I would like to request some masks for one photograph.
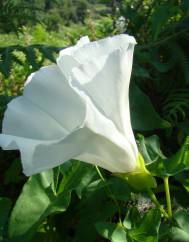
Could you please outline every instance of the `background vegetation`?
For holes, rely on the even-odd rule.
[[[189,132],[189,0],[183,0],[41,0],[2,0],[0,4],[0,118],[2,119],[7,102],[12,98],[22,93],[23,85],[26,78],[30,73],[49,63],[54,62],[59,50],[76,42],[80,36],[87,35],[93,40],[120,33],[127,33],[135,36],[138,43],[135,52],[130,93],[132,123],[141,151],[146,157],[147,161],[157,161],[162,155],[170,157],[180,148]],[[171,184],[171,192],[173,200],[173,208],[177,211],[175,218],[177,225],[172,226],[165,222],[159,227],[160,216],[151,203],[144,194],[133,195],[130,186],[102,170],[104,179],[100,178],[98,172],[94,167],[75,161],[71,161],[42,175],[33,176],[28,180],[22,173],[19,153],[15,151],[0,152],[0,241],[36,241],[66,241],[82,242],[105,241],[110,240],[114,242],[125,241],[182,241],[189,241],[188,224],[189,185],[188,173],[189,161],[189,153],[178,173],[168,168]],[[158,177],[158,186],[155,191],[160,201],[164,204],[162,182]],[[116,225],[120,217],[129,232],[126,239],[124,230]],[[178,209],[182,208],[187,213],[183,215]],[[184,147],[189,150],[187,141]],[[148,166],[155,173],[154,167]],[[160,170],[156,177],[161,176]],[[59,184],[62,177],[64,182]]]

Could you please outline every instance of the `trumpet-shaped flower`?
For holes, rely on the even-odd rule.
[[[135,41],[133,37],[126,35],[119,35],[90,43],[88,37],[82,37],[75,46],[64,49],[60,52],[57,63],[44,67],[29,76],[25,84],[23,95],[14,99],[9,103],[4,116],[2,133],[0,136],[0,146],[4,149],[10,150],[19,149],[21,153],[21,158],[25,175],[31,175],[59,165],[70,159],[76,159],[99,166],[115,173],[124,173],[132,171],[136,168],[137,164],[138,151],[131,126],[129,103],[129,86]]]

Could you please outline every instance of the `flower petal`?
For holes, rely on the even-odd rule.
[[[47,141],[35,140],[24,138],[0,134],[0,142],[1,146],[5,149],[19,149],[21,153],[21,158],[23,166],[23,172],[28,176],[32,175],[39,172],[55,167],[70,159],[76,158],[91,164],[98,165],[103,168],[112,172],[119,172],[130,171],[134,168],[135,164],[134,162],[131,162],[131,157],[127,156],[125,150],[120,147],[110,140],[105,137],[93,132],[93,131],[86,127],[82,127],[84,128],[79,129],[62,139]]]
[[[73,67],[78,65],[78,61],[73,58],[74,53],[80,48],[91,42],[90,41],[89,39],[86,35],[79,40],[75,46],[69,47],[64,49],[60,51],[59,56],[57,60],[57,62],[59,66],[63,71],[63,75],[68,78],[69,78],[70,71],[72,68]]]
[[[98,165],[112,172],[128,172],[132,170],[136,165],[136,157],[138,156],[138,152],[132,149],[129,140],[127,140],[123,134],[118,131],[115,125],[111,120],[106,118],[93,104],[89,97],[84,94],[81,94],[86,101],[88,106],[87,111],[86,119],[85,121],[85,125],[91,132],[97,136],[97,138],[93,137],[90,141],[91,148],[89,153],[89,151],[83,155],[79,156],[81,160]],[[91,157],[88,156],[90,153]]]
[[[12,135],[20,137],[24,137],[32,139],[39,139],[43,140],[54,139],[65,136],[68,131],[63,128],[53,117],[49,115],[25,97],[21,96],[12,100],[9,104],[4,116],[3,125],[3,133],[8,135]]]
[[[44,140],[27,138],[4,134],[0,135],[0,145],[5,149],[19,149],[21,153],[21,158],[25,175],[31,175],[45,170],[59,165],[68,160],[75,158],[101,167],[113,172],[127,172],[132,170],[135,166],[135,156],[129,144],[121,133],[118,132],[114,124],[100,113],[95,107],[90,100],[86,96],[87,108],[86,118],[81,126],[70,134],[58,139]]]
[[[37,106],[58,122],[66,131],[71,131],[77,127],[82,123],[85,116],[85,105],[82,100],[77,93],[73,91],[65,77],[62,74],[58,66],[56,64],[41,68],[40,70],[33,74],[26,83],[24,90],[24,97]]]
[[[75,131],[70,135],[65,138],[54,140],[35,140],[19,137],[1,134],[0,137],[0,142],[1,146],[5,149],[19,149],[21,153],[21,157],[23,168],[23,172],[28,176],[54,167],[59,165],[64,162],[78,155],[84,149],[85,139],[88,143],[87,132],[84,132],[79,129]]]
[[[99,56],[108,55],[115,50],[120,48],[124,50],[128,48],[129,44],[136,44],[134,37],[124,34],[123,34],[111,37],[92,42],[82,41],[82,39],[78,42],[76,46],[69,48],[63,49],[60,53],[58,60],[57,58],[57,63],[64,74],[68,77],[73,67],[76,67],[94,58],[98,58]],[[79,44],[81,40],[82,44]]]
[[[132,129],[130,120],[129,97],[129,87],[132,64],[132,61],[134,45],[130,45],[126,51],[124,51],[121,49],[116,50],[108,56],[99,57],[93,61],[88,62],[76,67],[72,71],[72,84],[76,89],[80,90],[91,99],[94,104],[101,113],[106,117],[114,122],[120,132],[122,132],[129,141],[136,155],[138,153]]]

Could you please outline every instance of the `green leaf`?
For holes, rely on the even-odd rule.
[[[149,71],[145,68],[144,68],[140,65],[135,64],[134,66],[133,64],[133,70],[132,72],[134,77],[142,79],[149,78],[150,78],[150,76]]]
[[[27,60],[30,66],[31,65],[32,67],[33,72],[34,70],[38,70],[40,67],[39,63],[37,61],[36,51],[34,47],[35,46],[29,46],[24,49],[23,50],[23,51],[27,58]]]
[[[161,223],[160,226],[158,236],[159,241],[160,241],[164,242],[162,241],[167,241],[168,239],[169,237],[170,239],[170,224],[166,223]]]
[[[72,161],[69,161],[60,166],[60,170],[61,172],[64,176],[61,183],[59,187],[59,192],[63,191],[71,191],[75,189],[78,196],[79,197],[81,198],[82,194],[85,190],[86,188],[97,175],[95,168],[92,166],[83,162],[74,160],[70,160]]]
[[[147,168],[153,176],[155,176],[163,178],[167,176],[167,171],[165,165],[164,160],[160,159],[158,161],[151,163],[147,165]]]
[[[178,186],[176,190],[175,188],[173,191],[173,184],[170,188],[172,188],[171,191],[172,189],[171,194],[173,195],[171,195],[173,200],[176,202],[174,203],[178,205],[177,206],[187,209],[188,209],[189,199],[189,195],[187,191],[182,187]]]
[[[189,217],[186,213],[186,212],[182,210],[179,210],[175,212],[173,217],[175,221],[177,224],[177,226],[173,226],[171,229],[170,233],[173,240],[176,241],[185,242],[189,242]]]
[[[96,224],[96,228],[99,234],[103,237],[111,241],[112,242],[127,242],[126,236],[126,232],[124,228],[121,225],[117,224],[107,223],[103,222],[105,223],[98,223]]]
[[[178,142],[181,143],[182,143],[186,136],[189,135],[189,120],[185,120],[187,121],[177,123],[178,135]]]
[[[150,171],[152,175],[160,177],[164,177],[167,176],[167,173],[164,161],[166,158],[162,152],[160,146],[160,141],[158,136],[154,135],[146,138],[140,134],[139,136],[138,134],[139,148],[139,149],[144,159],[146,164],[146,168]]]
[[[187,172],[184,172],[180,173],[175,176],[176,180],[180,182],[186,190],[188,193],[189,191],[189,178]]]
[[[21,171],[22,173],[22,169],[20,159],[15,159],[15,161],[14,159],[5,173],[4,178],[4,182],[6,185],[9,184],[17,184],[23,180],[24,176],[23,178]]]
[[[12,65],[12,61],[13,55],[12,56],[13,47],[9,46],[11,47],[2,48],[0,51],[1,55],[1,59],[2,59],[0,62],[0,72],[2,72],[2,74],[6,77],[4,78],[8,78],[10,74]]]
[[[157,112],[155,110],[148,96],[141,91],[136,85],[133,82],[130,88],[130,99],[131,119],[133,129],[137,130],[146,131],[157,129],[162,129],[171,127],[170,123],[167,121],[161,118]]]
[[[166,25],[167,22],[174,12],[174,9],[172,3],[170,5],[170,2],[166,2],[166,3],[158,5],[157,6],[151,17],[151,25],[152,35],[153,40],[157,40],[159,35],[161,31]]]
[[[97,232],[95,228],[95,224],[101,221],[105,221],[108,219],[112,218],[117,211],[118,211],[118,207],[116,203],[115,205],[115,200],[110,200],[109,197],[109,193],[106,186],[102,187],[100,183],[96,183],[96,187],[93,181],[93,183],[92,183],[88,186],[84,196],[83,196],[81,201],[79,205],[80,209],[80,219],[78,224],[76,228],[75,238],[75,242],[91,242],[95,241],[95,240],[97,236]],[[91,184],[92,184],[93,189],[91,189]],[[104,182],[105,184],[108,182]]]
[[[173,176],[179,173],[189,169],[189,135],[186,139],[186,140],[182,146],[177,153],[176,153],[169,158],[166,158],[163,154],[160,148],[159,139],[156,135],[146,138],[144,138],[141,134],[139,137],[139,149],[143,156],[147,164],[146,166],[149,171],[155,176],[162,177],[169,176]]]
[[[131,206],[130,210],[129,208],[123,222],[123,224],[126,229],[137,228],[140,224],[141,219],[141,215],[137,208],[133,206],[132,208]]]
[[[46,58],[53,62],[56,62],[56,60],[53,54],[55,53],[55,50],[54,49],[47,46],[42,46],[44,45],[40,46],[39,47],[40,53],[41,51],[45,58]]]
[[[155,209],[151,209],[150,211],[145,214],[141,220],[140,225],[134,229],[129,230],[129,236],[136,241],[141,242],[157,242],[158,240],[158,233],[161,220],[161,215],[159,210]]]
[[[145,138],[144,137],[143,135],[139,134],[137,136],[139,143],[139,148],[140,152],[142,155],[145,161],[145,163],[149,163],[154,162],[158,160],[160,159],[158,158],[166,159],[166,158],[162,152],[160,146],[160,141],[158,136],[157,135],[153,135],[149,137]]]
[[[189,136],[188,136],[185,141],[184,143],[178,152],[169,159],[166,160],[165,164],[167,172],[167,173],[169,176],[177,174],[185,170],[188,170],[189,168]]]
[[[41,223],[50,215],[58,212],[62,212],[66,210],[69,204],[71,192],[75,190],[80,199],[87,186],[93,181],[94,177],[97,177],[96,171],[93,166],[88,165],[82,162],[76,161],[70,161],[65,163],[61,166],[53,170],[31,177],[25,185],[21,194],[17,201],[12,213],[11,218],[9,229],[11,238],[13,242],[20,241],[29,241]],[[63,178],[59,186],[59,176],[63,174]]]
[[[189,242],[189,232],[187,231],[185,231],[177,227],[172,227],[172,233],[171,231],[172,235],[172,239],[173,241],[177,241],[178,242],[178,241],[183,242]]]
[[[2,240],[3,242],[3,237],[5,233],[5,227],[8,220],[8,216],[12,203],[10,199],[4,197],[0,197],[0,241]]]
[[[111,191],[110,198],[111,196],[114,200],[115,199],[126,202],[130,199],[131,195],[131,189],[127,182],[125,180],[117,178],[118,177],[110,177],[112,178],[108,179],[108,183],[109,181],[110,183],[109,187]]]
[[[46,217],[50,215],[58,212],[62,212],[66,210],[69,204],[70,200],[70,192],[63,192],[57,195],[53,188],[54,186],[54,174],[52,170],[49,171],[30,177],[24,186],[22,192],[19,197],[13,209],[10,220],[9,229],[9,235],[12,242],[21,242],[19,241],[25,242],[30,240],[33,235],[36,231],[39,225],[44,221]]]
[[[181,3],[181,7],[183,11],[187,12],[189,9],[189,4],[188,0],[183,0]]]

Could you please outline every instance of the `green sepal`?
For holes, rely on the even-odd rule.
[[[144,191],[146,191],[157,186],[155,178],[152,176],[150,172],[146,169],[144,160],[141,154],[139,154],[137,161],[137,166],[135,170],[131,172],[125,173],[114,173],[114,175],[119,177],[127,181],[132,188],[139,192]]]
[[[131,187],[138,191],[145,191],[150,189],[151,188],[155,188],[157,186],[155,178],[149,173],[141,172],[130,172],[132,173],[125,174],[125,178]]]

